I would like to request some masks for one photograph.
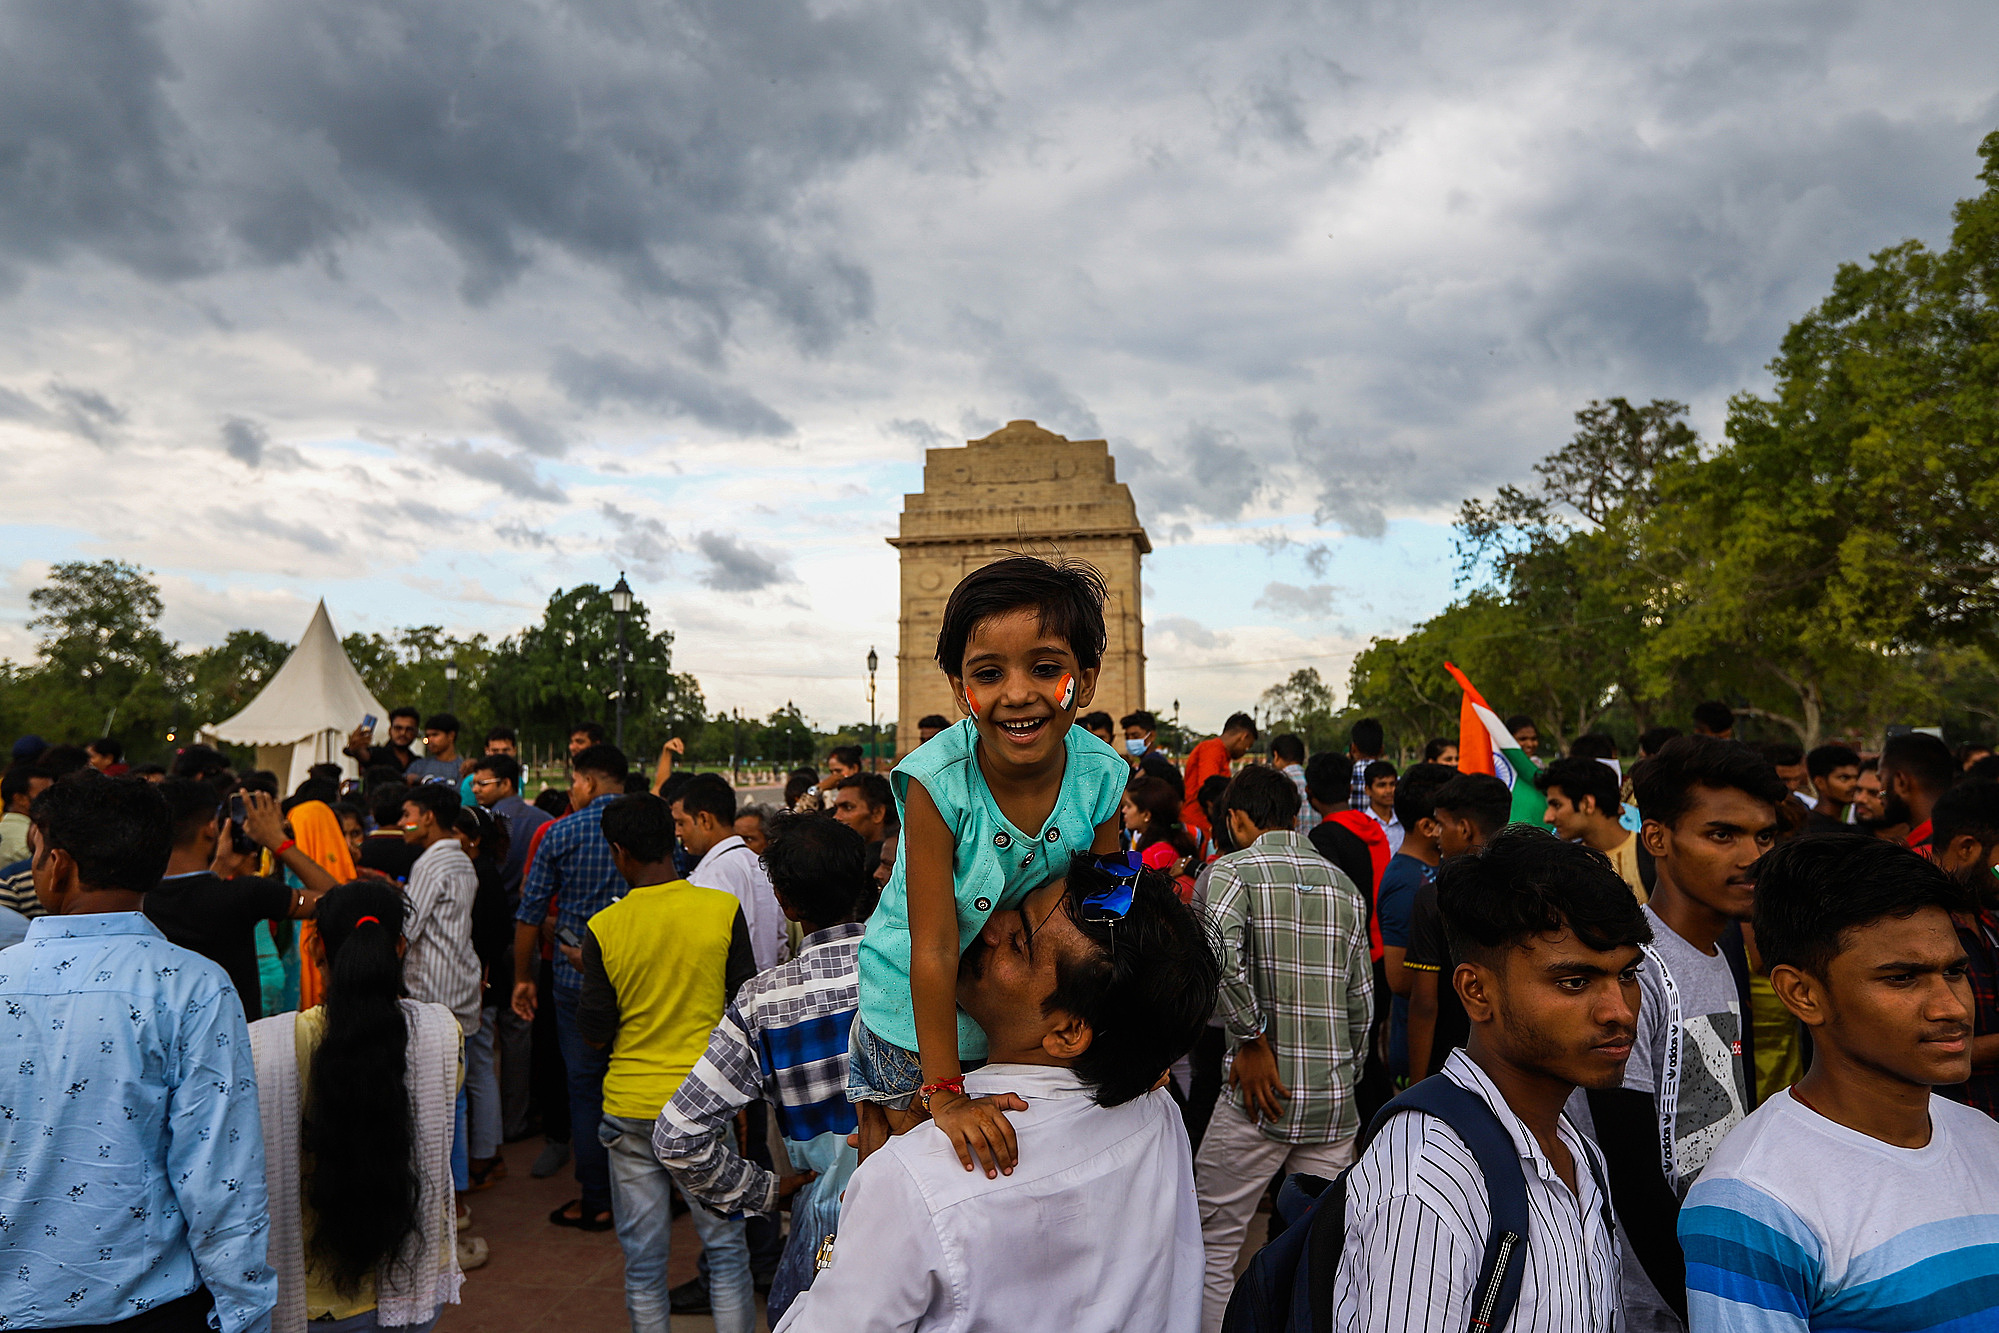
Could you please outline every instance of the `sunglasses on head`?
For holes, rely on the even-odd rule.
[[[1117,923],[1127,915],[1132,905],[1136,885],[1143,868],[1140,854],[1127,846],[1119,853],[1094,857],[1094,865],[1111,880],[1107,886],[1084,897],[1080,905],[1079,920],[1089,923]]]

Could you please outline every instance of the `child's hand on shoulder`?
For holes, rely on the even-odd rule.
[[[930,1109],[933,1120],[948,1137],[967,1172],[974,1169],[974,1155],[990,1180],[1001,1174],[1010,1174],[1018,1159],[1016,1135],[1003,1111],[1026,1111],[1029,1105],[1017,1094],[1003,1093],[974,1098],[959,1092],[940,1092],[931,1097]]]

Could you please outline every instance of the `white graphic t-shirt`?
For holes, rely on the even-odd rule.
[[[1654,930],[1654,942],[1640,970],[1641,1004],[1633,1053],[1625,1071],[1624,1087],[1653,1095],[1661,1115],[1656,1150],[1663,1170],[1669,1141],[1673,1166],[1667,1178],[1683,1199],[1723,1138],[1748,1115],[1750,1072],[1742,1055],[1743,1009],[1734,974],[1725,953],[1704,954],[1682,938],[1647,905],[1641,908]],[[1626,1326],[1633,1333],[1668,1333],[1685,1327],[1653,1287],[1634,1254],[1626,1248],[1622,1264]],[[1676,1009],[1679,1021],[1677,1043],[1672,1023]]]

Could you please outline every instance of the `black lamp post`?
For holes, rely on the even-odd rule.
[[[875,761],[878,754],[878,747],[876,717],[876,687],[875,678],[879,660],[876,650],[871,646],[866,661],[869,678],[868,685],[868,700],[870,711],[870,731],[869,748],[870,772],[877,771],[878,767]]]
[[[444,667],[444,676],[447,683],[447,711],[455,713],[455,699],[456,685],[459,675],[459,668],[456,658],[448,659]]]
[[[622,570],[619,579],[609,594],[616,621],[617,653],[617,687],[614,720],[614,742],[621,750],[624,746],[623,727],[626,687],[626,622],[633,605],[633,595]]]

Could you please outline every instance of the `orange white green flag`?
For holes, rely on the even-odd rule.
[[[1511,821],[1542,824],[1546,804],[1545,797],[1534,784],[1540,768],[1521,748],[1509,730],[1461,670],[1448,661],[1443,664],[1462,689],[1458,750],[1460,773],[1489,773],[1505,782],[1513,794]]]

